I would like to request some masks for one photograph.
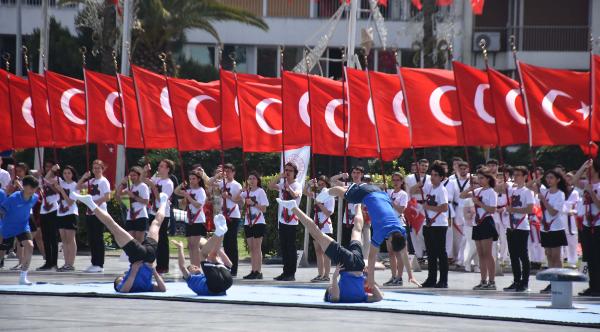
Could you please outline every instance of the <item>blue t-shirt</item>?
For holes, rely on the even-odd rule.
[[[381,191],[376,192],[371,192],[363,198],[363,203],[366,207],[371,220],[372,230],[372,237],[371,242],[375,247],[379,247],[393,232],[400,232],[406,237],[406,232],[399,219],[392,205],[391,200],[387,194]]]
[[[353,273],[349,272],[345,272],[341,271],[340,274],[340,278],[338,282],[338,286],[340,290],[339,303],[358,303],[367,302],[368,296],[364,288],[365,279],[365,275],[357,275]]]
[[[38,200],[38,195],[34,194],[29,200],[25,201],[23,198],[22,191],[17,191],[4,200],[0,205],[1,210],[4,215],[3,220],[2,234],[4,238],[9,238],[25,233],[30,232],[29,221],[31,210]]]
[[[0,188],[0,206],[6,198],[6,194],[4,190]],[[2,232],[2,218],[0,218],[0,235]]]
[[[139,269],[136,275],[133,283],[128,293],[148,292],[152,292],[154,288],[152,281],[153,271],[152,267],[144,263]],[[130,268],[126,273],[122,281],[117,287],[118,290],[120,290],[128,279],[131,272],[131,265]]]
[[[209,290],[207,285],[206,276],[203,274],[198,274],[194,275],[189,275],[188,279],[186,280],[188,287],[198,295],[204,296],[217,295],[226,295],[226,292],[218,293],[214,293]]]

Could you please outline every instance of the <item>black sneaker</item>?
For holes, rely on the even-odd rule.
[[[293,275],[288,275],[290,276],[286,276],[281,279],[281,281],[295,281],[295,276]]]
[[[273,279],[277,281],[281,281],[286,277],[284,276],[286,275],[282,274],[278,276],[273,278]]]
[[[541,294],[546,294],[551,293],[551,286],[550,283],[547,287],[540,291]]]
[[[257,280],[262,280],[263,278],[263,274],[261,272],[257,272],[255,271],[254,279]]]
[[[54,266],[44,265],[36,269],[36,271],[48,271],[54,269],[52,268],[56,268]]]
[[[491,281],[487,283],[486,284],[482,289],[483,290],[496,290],[496,285],[494,281]]]
[[[403,280],[400,276],[400,278],[396,278],[394,285],[397,286],[403,286]]]
[[[480,284],[477,285],[473,287],[473,290],[482,290],[486,287],[487,283],[486,281],[481,281]]]
[[[520,283],[516,289],[515,291],[518,292],[528,292],[529,290],[528,284],[526,283]]]
[[[0,269],[4,268],[4,259],[3,257],[0,261]]]
[[[422,283],[422,288],[431,288],[435,287],[436,283],[436,282],[431,280],[427,280]]]
[[[513,282],[510,286],[503,288],[503,291],[508,292],[515,292],[519,286],[519,284],[515,282]]]
[[[434,288],[448,288],[448,286],[447,282],[443,282],[441,281],[436,284],[435,284]]]
[[[251,271],[248,275],[244,276],[243,279],[250,280],[255,279],[256,272],[255,271]]]

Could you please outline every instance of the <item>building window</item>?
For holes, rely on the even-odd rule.
[[[237,66],[237,72],[246,73],[248,68],[247,63],[247,50],[245,46],[225,45],[223,49],[222,68],[226,70],[233,70],[233,62],[230,56],[234,56]]]
[[[257,50],[257,74],[268,77],[277,77],[278,75],[279,69],[277,65],[277,59],[278,55],[277,48],[260,48],[260,46]]]
[[[215,62],[215,50],[214,46],[203,45],[197,44],[187,44],[182,47],[181,54],[187,59],[191,60],[201,65],[210,65],[214,66]]]

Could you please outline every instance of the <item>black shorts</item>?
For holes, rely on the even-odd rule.
[[[30,216],[29,222],[30,232],[32,233],[37,231],[37,227],[35,223],[34,217],[32,216]]]
[[[141,243],[134,239],[130,241],[122,248],[129,258],[129,263],[134,263],[140,261],[147,263],[153,263],[156,259],[156,254],[158,242],[151,238],[147,238]]]
[[[25,232],[9,238],[4,238],[2,242],[0,244],[0,250],[6,251],[12,249],[14,245],[14,241],[16,237],[19,243],[26,240],[32,240],[32,236],[30,232]]]
[[[142,217],[144,218],[138,218],[134,220],[126,220],[124,229],[127,231],[141,231],[143,232],[147,230],[148,226],[148,218]]]
[[[472,240],[478,241],[480,240],[484,240],[492,238],[494,242],[497,241],[499,236],[497,230],[496,230],[494,221],[492,216],[487,216],[480,223],[473,227],[472,234]]]
[[[218,263],[213,263],[206,261],[200,263],[204,274],[206,278],[206,282],[208,290],[212,293],[219,294],[224,292],[231,287],[233,283],[233,279],[229,268],[222,264]]]
[[[204,223],[200,223],[188,224],[186,222],[185,227],[185,231],[186,237],[197,236],[202,236],[206,237],[207,235],[207,231],[206,227]]]
[[[383,191],[377,186],[369,184],[356,184],[354,183],[348,188],[343,197],[350,203],[357,204],[361,204],[365,196],[373,192]]]
[[[57,218],[57,228],[60,229],[76,230],[77,228],[77,220],[78,216],[74,214],[69,214],[71,215],[59,216]]]
[[[557,230],[559,231],[540,232],[541,238],[541,243],[542,247],[547,248],[554,248],[568,245],[566,234],[564,230]]]
[[[266,224],[254,224],[253,226],[245,225],[244,227],[245,237],[248,238],[259,238],[264,237],[264,235],[266,231]]]
[[[362,250],[361,242],[355,240],[351,240],[349,244],[347,249],[343,247],[337,242],[332,242],[326,249],[325,253],[331,260],[333,265],[341,264],[343,271],[349,272],[358,271],[363,272],[365,265]]]

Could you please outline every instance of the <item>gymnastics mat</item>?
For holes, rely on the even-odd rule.
[[[345,304],[341,303],[327,303],[323,301],[324,290],[320,288],[313,288],[290,286],[234,285],[225,296],[196,296],[184,282],[168,282],[166,293],[145,293],[121,294],[114,291],[112,283],[50,284],[35,284],[31,286],[13,285],[0,285],[0,294],[47,295],[54,296],[109,297],[181,301],[282,306],[391,312],[495,320],[501,320],[590,327],[600,327],[600,304],[591,303],[574,304],[583,308],[569,310],[536,308],[540,305],[548,305],[550,301],[540,301],[439,295],[405,291],[386,291],[382,302],[374,303]]]

